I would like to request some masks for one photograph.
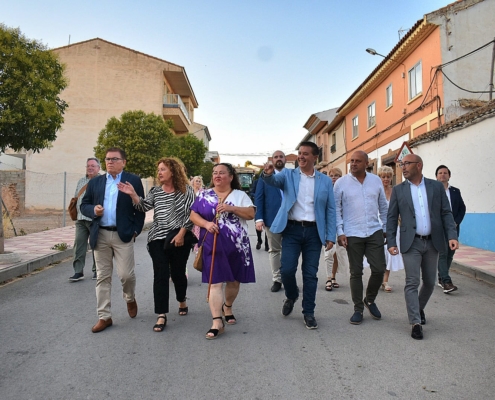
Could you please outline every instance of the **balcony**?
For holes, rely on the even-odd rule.
[[[184,133],[189,132],[189,128],[192,123],[190,119],[188,111],[179,94],[167,94],[163,96],[163,115],[165,119],[172,119],[174,125],[173,128],[177,133]]]

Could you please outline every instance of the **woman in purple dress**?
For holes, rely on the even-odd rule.
[[[212,187],[200,193],[192,206],[190,218],[193,223],[201,228],[200,235],[200,244],[203,243],[203,262],[202,283],[209,283],[215,233],[217,237],[209,304],[213,320],[212,327],[206,334],[206,339],[216,339],[224,330],[223,314],[227,324],[235,324],[236,320],[231,309],[239,291],[240,283],[246,283],[255,282],[255,274],[248,232],[247,220],[254,220],[255,208],[250,199],[240,188],[240,184],[235,170],[231,164],[221,163],[214,166],[212,178]],[[225,292],[223,289],[225,281]]]

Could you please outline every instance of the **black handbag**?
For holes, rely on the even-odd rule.
[[[178,234],[181,228],[176,228],[169,232],[166,238],[165,237],[164,250],[168,250],[176,248],[175,244],[173,242],[172,244],[172,239]],[[184,246],[191,248],[197,243],[198,243],[198,240],[194,234],[189,230],[187,230],[185,235],[184,238]]]

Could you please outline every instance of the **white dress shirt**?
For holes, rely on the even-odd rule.
[[[288,218],[291,220],[302,221],[315,221],[314,202],[315,173],[315,172],[313,169],[313,175],[307,175],[300,170],[300,180],[297,198],[295,203],[289,212]]]
[[[419,235],[426,236],[431,234],[431,223],[428,205],[428,201],[424,179],[424,175],[419,185],[415,185],[409,181],[410,185],[411,194],[414,206],[415,211],[416,223],[416,233]]]
[[[364,238],[369,237],[380,229],[386,232],[386,225],[388,208],[388,204],[381,180],[378,176],[367,172],[363,184],[350,173],[337,180],[334,187],[335,200],[336,204],[337,232],[339,236],[344,234],[349,237],[357,237]]]

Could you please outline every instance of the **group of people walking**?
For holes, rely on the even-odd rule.
[[[236,324],[233,308],[241,283],[255,282],[255,273],[248,232],[247,220],[255,219],[257,230],[266,232],[273,283],[271,289],[274,293],[284,287],[286,297],[282,309],[283,316],[290,315],[300,294],[295,275],[302,254],[302,312],[305,325],[310,330],[318,327],[314,312],[316,304],[317,276],[321,251],[324,246],[328,278],[325,288],[329,291],[339,287],[336,278],[337,266],[350,269],[350,282],[354,311],[349,322],[360,325],[365,307],[375,320],[382,317],[375,302],[380,286],[386,291],[391,291],[385,271],[401,268],[399,248],[407,275],[405,292],[409,321],[413,325],[412,338],[422,339],[421,324],[425,322],[424,309],[433,289],[436,279],[438,253],[452,254],[458,246],[456,227],[444,185],[422,177],[422,160],[416,155],[407,155],[401,163],[406,181],[391,189],[391,169],[379,170],[379,177],[367,172],[368,158],[364,152],[357,151],[351,156],[350,173],[344,176],[339,169],[330,170],[330,178],[314,168],[319,149],[313,142],[304,142],[299,145],[297,169],[286,169],[284,152],[277,151],[265,166],[256,190],[254,203],[241,189],[235,169],[228,162],[214,165],[211,187],[204,190],[200,176],[189,181],[181,160],[171,157],[157,161],[157,185],[145,196],[140,178],[124,171],[127,155],[119,148],[108,148],[105,159],[107,174],[88,177],[86,190],[80,201],[80,214],[89,233],[96,266],[96,290],[98,322],[92,327],[92,332],[101,332],[113,324],[110,303],[112,273],[114,264],[120,279],[129,316],[134,319],[138,310],[135,294],[134,241],[143,228],[145,212],[154,208],[153,223],[149,231],[147,248],[152,260],[154,276],[153,288],[155,312],[158,318],[152,330],[159,333],[165,329],[169,307],[169,278],[174,284],[179,316],[188,315],[186,266],[193,247],[202,249],[202,282],[207,284],[212,324],[205,336],[208,340],[215,339],[224,332],[225,324]],[[371,271],[364,299],[362,278],[364,259],[369,263]],[[82,278],[82,269],[75,256],[74,265],[77,277]],[[422,273],[423,285],[418,294],[419,281]],[[87,163],[100,163],[92,157]],[[76,243],[83,242],[76,234]]]

